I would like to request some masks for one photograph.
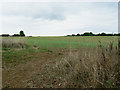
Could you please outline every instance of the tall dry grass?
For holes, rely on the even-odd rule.
[[[28,46],[26,42],[23,37],[11,37],[9,38],[2,38],[2,48],[24,48]]]
[[[34,80],[35,80],[35,87],[44,87],[51,88],[49,87],[56,88],[94,88],[113,88],[120,87],[119,73],[117,72],[119,71],[118,64],[118,54],[119,54],[118,50],[118,46],[114,47],[113,46],[113,42],[111,42],[107,48],[102,46],[100,41],[100,45],[96,48],[94,49],[90,49],[84,48],[80,49],[75,52],[72,52],[72,48],[68,54],[69,55],[59,60],[56,60],[56,62],[47,64],[45,66],[39,74],[37,75],[36,76]]]

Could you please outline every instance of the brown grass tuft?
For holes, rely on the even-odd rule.
[[[111,42],[109,46],[109,47],[106,48],[100,45],[98,46],[100,47],[90,49],[84,48],[82,48],[76,51],[77,52],[72,52],[72,50],[70,50],[69,55],[65,57],[60,60],[56,60],[56,63],[46,64],[41,73],[35,77],[35,86],[38,87],[44,87],[49,88],[51,87],[56,88],[60,87],[58,88],[92,88],[111,88],[120,87],[120,82],[118,78],[119,77],[118,70],[119,72],[118,65],[118,47],[116,50],[116,47],[113,47],[113,43],[115,42]]]
[[[24,48],[28,46],[25,41],[24,38],[20,37],[20,38],[13,37],[15,38],[11,37],[13,38],[2,38],[2,47],[5,48]]]

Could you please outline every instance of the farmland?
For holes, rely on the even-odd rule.
[[[108,36],[104,37],[106,36],[102,37],[96,37],[90,36],[92,37],[88,36],[84,36],[86,37],[41,37],[27,38],[28,43],[31,45],[35,44],[36,45],[40,46],[41,47],[47,47],[62,48],[71,48],[69,47],[73,48],[86,47],[97,47],[99,43],[100,40],[104,46],[107,46],[110,42],[114,41],[115,43],[113,44],[117,45],[118,38],[117,36],[113,37]]]
[[[3,82],[3,87],[6,88],[31,88],[35,87],[40,88],[62,88],[60,87],[67,88],[77,88],[79,87],[83,88],[98,87],[106,87],[104,88],[113,87],[119,87],[118,73],[118,37],[116,36],[92,36],[66,37],[60,36],[62,37],[13,37],[7,38],[9,37],[3,37],[2,40],[2,56]]]

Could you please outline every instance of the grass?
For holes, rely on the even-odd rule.
[[[118,43],[118,37],[116,36],[110,37],[112,36],[106,36],[102,37],[98,36],[86,36],[82,37],[83,36],[79,37],[24,37],[26,38],[22,37],[23,38],[19,37],[15,38],[17,37],[3,38],[2,37],[2,42],[3,48],[24,48],[30,46],[38,46],[44,48],[71,48],[69,47],[73,48],[86,47],[90,48],[94,47],[93,48],[97,47],[99,43],[98,41],[101,41],[103,46],[108,46],[110,42],[113,42],[114,40],[114,45],[115,47]]]
[[[8,65],[9,64],[15,64],[16,66],[21,63],[27,62],[31,60],[35,60],[40,62],[43,56],[48,58],[44,58],[43,62],[49,61],[46,59],[50,59],[50,56],[53,60],[42,66],[45,66],[41,68],[43,69],[31,78],[30,79],[34,80],[34,86],[43,88],[44,87],[51,88],[49,87],[56,88],[79,88],[77,87],[84,88],[114,88],[119,87],[120,83],[118,72],[118,54],[119,56],[118,47],[118,37],[116,36],[87,36],[82,36],[78,37],[21,37],[11,37],[7,38],[7,37],[2,38],[2,59],[3,67]],[[40,52],[48,52],[44,55],[40,54]],[[58,55],[63,57],[62,58],[58,58],[57,59]],[[33,87],[28,85],[24,87]],[[12,87],[11,84],[10,87]],[[63,52],[61,51],[64,50]],[[37,59],[36,57],[37,54]],[[42,65],[37,65],[40,66]]]
[[[88,47],[93,47],[93,48],[98,46],[99,43],[97,42],[100,41],[102,42],[102,45],[107,46],[110,42],[114,41],[114,45],[117,45],[118,44],[117,40],[118,42],[118,38],[117,36],[113,37],[115,36],[111,37],[109,36],[105,37],[107,36],[103,37],[101,37],[97,36],[99,37],[91,36],[93,37],[89,36],[84,36],[86,37],[34,37],[34,38],[32,37],[26,38],[29,45],[33,45],[33,44],[37,45],[41,47],[45,47],[46,49],[46,47],[51,48],[51,47],[58,48],[71,48],[69,47],[76,48],[82,47],[86,47],[90,48]]]
[[[8,50],[4,49],[4,51],[2,53],[2,58],[3,62],[2,60],[3,65],[7,64],[6,65],[9,63],[23,63],[31,60],[36,58],[36,56],[35,55],[40,52],[53,52],[49,49],[43,48],[37,48],[37,49],[33,47],[31,48],[17,49],[18,50],[14,49],[6,49]]]
[[[67,56],[59,60],[56,60],[56,62],[51,64],[46,64],[41,73],[38,74],[40,75],[36,75],[34,79],[35,85],[35,87],[46,88],[116,88],[120,87],[119,84],[120,84],[118,70],[119,72],[118,65],[118,48],[111,46],[111,43],[108,48],[106,48],[101,45],[97,48],[93,49],[83,49],[85,48],[80,49],[73,53],[72,50],[71,50]]]
[[[8,37],[10,38],[4,37],[2,39],[3,59],[4,61],[3,62],[11,63],[14,62],[18,62],[18,61],[20,62],[21,60],[25,61],[27,60],[27,56],[29,56],[31,54],[35,54],[35,53],[44,51],[47,52],[53,52],[49,49],[52,48],[52,49],[59,48],[68,48],[66,49],[73,48],[94,48],[98,46],[99,45],[99,41],[101,41],[101,44],[104,46],[108,46],[110,42],[114,41],[113,46],[115,46],[119,43],[117,41],[118,37],[117,36],[109,37],[110,36],[105,37],[101,37],[97,36],[98,37],[91,36],[93,37],[89,36],[84,36],[86,37]],[[19,58],[17,57],[22,56]],[[58,54],[61,55],[61,53]]]

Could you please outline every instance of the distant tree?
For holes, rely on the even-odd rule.
[[[120,33],[118,33],[118,36],[120,36]]]
[[[19,37],[21,35],[17,34],[14,34],[13,37]]]
[[[106,34],[106,36],[114,36],[114,34]]]
[[[116,34],[111,33],[113,34],[108,33],[108,34],[103,32],[103,33],[94,34],[91,32],[86,32],[82,34],[77,33],[79,34],[75,35],[76,34],[68,35],[66,36],[120,36],[120,33]]]
[[[98,35],[97,33],[97,36],[101,36],[100,32]]]
[[[72,34],[72,36],[77,36],[74,34]]]
[[[81,36],[92,36],[95,35],[91,32],[86,32]]]
[[[70,36],[72,35],[68,35],[66,36]]]
[[[20,32],[20,36],[25,36],[24,31],[21,30]]]
[[[118,36],[118,34],[113,34],[113,36]]]
[[[80,36],[79,32],[76,36]]]
[[[5,37],[9,37],[11,35],[7,34],[3,34],[0,36]]]
[[[94,35],[91,31],[89,34],[89,36],[93,36]]]
[[[100,36],[106,36],[107,34],[103,32],[103,33],[100,34]]]

